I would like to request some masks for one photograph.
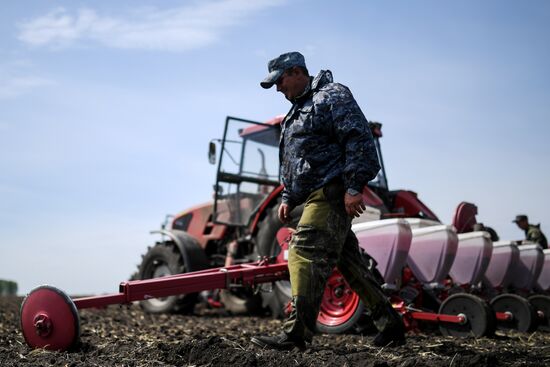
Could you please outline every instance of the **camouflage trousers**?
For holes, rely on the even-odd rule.
[[[387,299],[373,275],[363,260],[355,234],[351,230],[351,218],[347,215],[343,201],[345,192],[342,183],[333,183],[311,193],[306,201],[303,213],[289,246],[288,263],[292,293],[292,309],[289,317],[284,324],[284,332],[294,339],[310,341],[316,331],[316,322],[326,283],[334,268],[337,267],[351,288],[357,293],[369,312],[376,327],[380,331],[400,325],[401,319]]]

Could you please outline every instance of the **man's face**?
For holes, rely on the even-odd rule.
[[[298,72],[294,69],[290,69],[285,71],[277,81],[276,83],[277,91],[283,93],[288,101],[293,101],[294,99],[302,94],[306,86],[304,79],[302,74]]]
[[[516,222],[517,226],[520,228],[524,230],[528,228],[528,224],[527,220],[520,220]]]

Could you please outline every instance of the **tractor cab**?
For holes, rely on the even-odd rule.
[[[278,154],[281,118],[276,118],[265,123],[258,122],[227,116],[223,138],[217,141],[221,146],[219,157],[216,181],[214,186],[215,196],[213,214],[213,219],[215,223],[241,227],[247,226],[260,205],[276,187],[280,186],[279,179],[279,158]],[[212,140],[209,150],[209,162],[215,164],[216,150],[216,144]]]

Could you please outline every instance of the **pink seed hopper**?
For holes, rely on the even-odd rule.
[[[544,260],[541,273],[536,281],[536,286],[535,288],[541,292],[550,292],[550,249],[543,250],[544,256]]]
[[[458,246],[458,237],[453,227],[449,225],[436,225],[420,228],[416,228],[412,230],[412,240],[408,256],[407,263],[418,280],[425,285],[442,283],[445,278],[448,274],[456,255]]]
[[[412,232],[407,222],[402,219],[387,219],[356,224],[352,228],[359,241],[360,245],[368,254],[374,258],[377,263],[377,267],[387,284],[395,284],[401,275],[401,271],[406,262],[412,238]]]
[[[524,244],[518,246],[519,252],[519,261],[515,262],[512,271],[512,284],[515,289],[522,291],[530,291],[535,285],[535,283],[541,273],[544,261],[544,254],[541,247],[537,244]]]
[[[488,267],[493,250],[493,245],[490,236],[487,232],[477,231],[479,232],[473,232],[458,234],[458,246],[455,259],[449,273],[454,283],[460,286],[465,285],[474,285],[480,282]]]
[[[490,260],[486,271],[482,281],[486,286],[500,291],[507,288],[510,284],[512,280],[512,270],[514,265],[519,259],[519,249],[510,241],[499,241],[493,243],[493,247],[492,256]]]
[[[550,331],[550,249],[543,250],[544,256],[544,261],[542,270],[536,282],[536,289],[538,293],[530,296],[529,301],[536,309],[539,315],[539,330]]]

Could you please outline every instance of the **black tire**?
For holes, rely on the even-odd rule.
[[[440,331],[443,336],[461,337],[477,337],[489,336],[494,333],[495,323],[494,314],[485,301],[478,297],[470,294],[454,294],[446,299],[441,305],[439,310],[439,314],[452,315],[462,315],[466,316],[466,320],[464,324],[460,324],[444,322],[439,322],[439,327]]]
[[[534,295],[530,297],[529,296],[528,300],[538,313],[540,312],[541,317],[539,318],[537,314],[538,328],[539,330],[549,332],[550,330],[550,296],[544,295]]]
[[[523,332],[530,332],[535,330],[537,326],[537,314],[534,308],[526,299],[515,294],[502,294],[492,299],[490,303],[494,312],[509,313],[512,315],[511,320],[503,321],[497,321],[497,329],[511,329]]]
[[[289,223],[283,224],[278,217],[278,207],[281,203],[277,202],[273,207],[266,212],[266,216],[259,224],[259,228],[256,237],[256,250],[259,256],[277,256],[280,252],[280,247],[277,241],[276,237],[278,230],[286,226],[294,229],[296,228],[303,211],[303,204],[293,209],[290,214],[291,219]]]
[[[220,299],[224,306],[224,309],[234,315],[257,315],[263,313],[262,300],[261,296],[258,294],[254,294],[254,290],[247,288],[239,288],[237,289],[222,290],[220,293]]]
[[[182,257],[174,243],[170,242],[162,242],[149,249],[147,253],[143,256],[142,263],[140,264],[138,273],[139,279],[148,279],[170,275],[185,273]],[[148,313],[192,313],[197,300],[197,294],[193,293],[146,300],[140,302],[141,307]]]

